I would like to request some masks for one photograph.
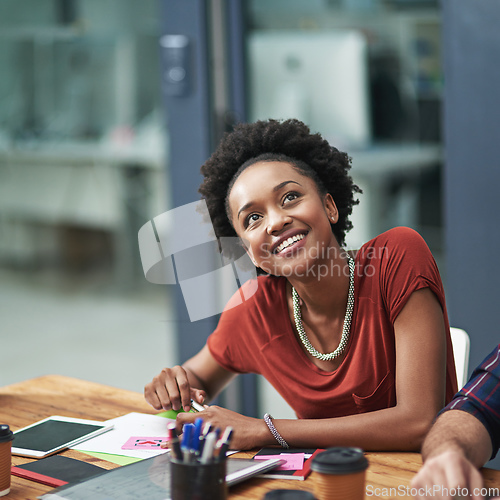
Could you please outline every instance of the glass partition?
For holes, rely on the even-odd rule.
[[[169,207],[166,131],[162,121],[158,43],[160,32],[159,3],[155,0],[23,0],[3,0],[0,4],[0,200],[0,291],[5,309],[2,315],[2,330],[11,342],[5,349],[13,354],[3,365],[0,385],[51,372],[73,375],[141,391],[143,387],[174,355],[175,349],[166,346],[170,331],[166,321],[165,287],[154,287],[145,280],[138,251],[137,232],[143,224]],[[148,345],[152,346],[147,357],[136,355]]]

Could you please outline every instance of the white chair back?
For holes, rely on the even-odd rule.
[[[456,369],[458,389],[461,389],[467,381],[468,377],[469,354],[470,344],[470,340],[468,334],[463,329],[451,327],[450,330]]]

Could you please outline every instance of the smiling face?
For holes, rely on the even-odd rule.
[[[231,220],[236,233],[246,244],[248,253],[256,265],[268,273],[282,276],[305,275],[319,259],[323,259],[328,255],[329,249],[339,249],[330,225],[338,219],[338,211],[330,194],[321,195],[314,180],[298,171],[295,167],[288,163],[277,161],[262,161],[249,166],[242,172],[234,183],[228,197],[228,202]]]

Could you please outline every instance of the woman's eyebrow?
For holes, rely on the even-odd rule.
[[[273,192],[277,192],[278,191],[288,184],[292,183],[300,186],[300,183],[291,180],[287,180],[277,185],[273,188]],[[238,212],[237,217],[239,219],[241,213],[253,205],[254,202],[251,201],[242,206]]]
[[[244,205],[240,209],[238,212],[237,217],[239,219],[241,212],[245,211],[247,209],[253,205],[253,202],[249,202]]]
[[[300,185],[298,182],[290,180],[286,181],[285,181],[279,184],[273,188],[273,192],[279,191],[279,190],[285,186],[290,183],[296,184],[300,186]]]

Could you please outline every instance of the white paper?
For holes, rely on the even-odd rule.
[[[133,412],[114,419],[107,420],[106,423],[115,425],[113,429],[101,435],[78,444],[72,448],[79,451],[86,452],[106,453],[144,459],[164,453],[169,449],[149,450],[124,450],[121,448],[131,436],[145,436],[168,437],[168,432],[167,428],[168,424],[176,420],[154,415],[138,413]]]

